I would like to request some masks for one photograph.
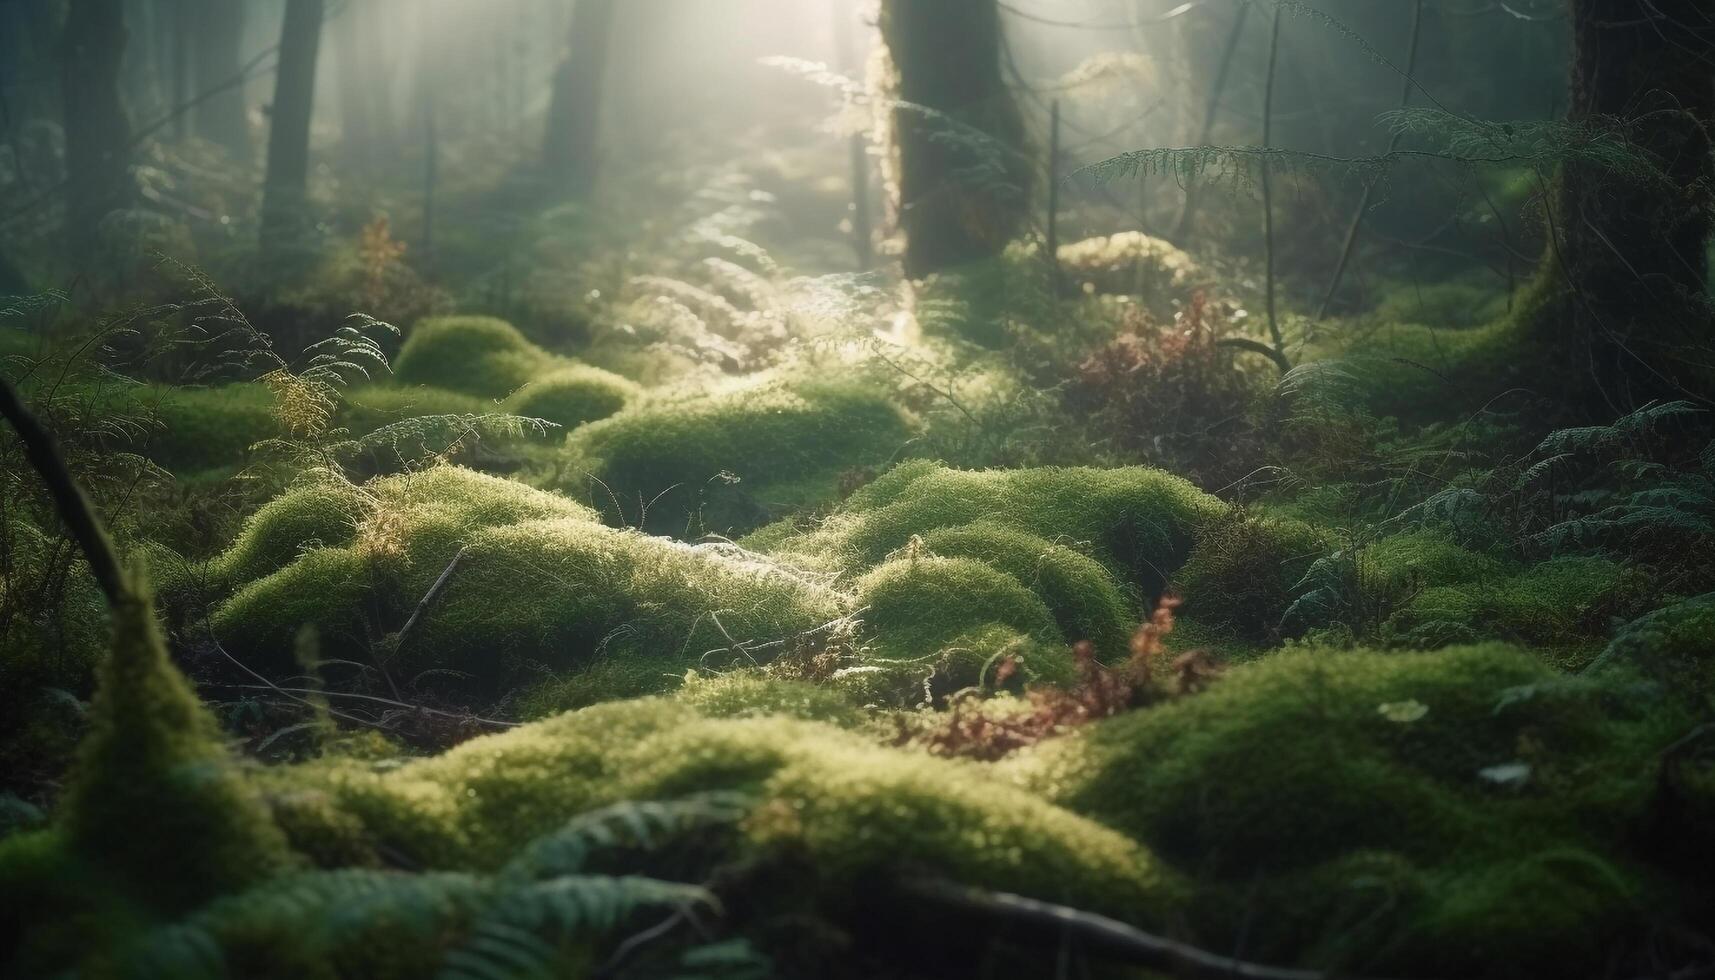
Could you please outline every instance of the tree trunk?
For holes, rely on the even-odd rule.
[[[1711,183],[1715,178],[1710,134],[1715,131],[1715,27],[1702,0],[1659,0],[1644,6],[1633,0],[1573,0],[1572,121],[1618,119],[1634,143],[1654,155],[1667,181],[1634,180],[1582,162],[1566,165],[1547,215],[1553,237],[1548,262],[1551,285],[1534,321],[1540,335],[1566,350],[1589,381],[1589,408],[1604,413],[1627,410],[1651,399],[1681,397],[1709,375],[1708,356],[1687,355],[1710,344],[1706,246],[1711,230]]]
[[[310,126],[314,102],[316,71],[324,13],[324,0],[287,0],[281,36],[275,96],[271,109],[271,123],[262,213],[262,238],[265,249],[278,247],[297,237],[307,225],[306,217]]]
[[[84,259],[99,241],[99,223],[109,212],[129,205],[133,191],[129,169],[130,127],[119,94],[119,81],[126,39],[121,0],[70,0],[60,46],[66,174],[68,241],[75,259]]]
[[[905,272],[913,278],[950,266],[998,254],[1017,233],[1028,215],[1031,161],[1024,150],[1024,118],[1003,80],[1000,57],[1001,29],[997,0],[883,0],[878,25],[896,75],[896,97],[902,104],[892,111],[896,220],[906,236]]]
[[[543,148],[543,167],[550,184],[567,197],[584,198],[592,191],[599,166],[600,121],[610,36],[616,7],[615,0],[578,0],[571,21],[568,41],[554,77]]]
[[[242,0],[178,0],[182,4],[189,4],[194,21],[188,37],[191,47],[191,72],[197,94],[224,85],[231,86],[197,105],[195,132],[226,149],[235,161],[248,164],[252,159],[253,150],[243,85],[232,84],[243,69],[241,50],[244,33],[246,3]]]

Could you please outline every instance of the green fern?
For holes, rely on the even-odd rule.
[[[393,975],[435,975],[447,980],[498,980],[559,976],[586,966],[596,945],[642,913],[653,911],[694,921],[720,913],[716,898],[703,886],[642,876],[586,873],[583,866],[596,855],[621,849],[654,850],[699,828],[729,824],[747,812],[748,802],[735,794],[710,793],[669,801],[625,802],[577,816],[560,829],[531,843],[495,874],[348,869],[288,874],[216,901],[184,921],[153,930],[126,953],[126,976],[142,980],[201,980],[253,974],[367,976],[383,962]],[[701,976],[756,976],[761,960],[745,944],[715,943],[686,950],[680,963]]]

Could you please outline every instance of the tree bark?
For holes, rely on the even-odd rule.
[[[896,98],[903,104],[892,111],[896,220],[906,236],[905,272],[912,277],[1000,253],[1027,219],[1033,162],[1026,153],[1023,117],[1003,78],[1000,59],[1001,27],[997,0],[882,0],[879,27],[896,75]]]
[[[1709,239],[1715,163],[1710,138],[1715,119],[1715,21],[1703,0],[1573,0],[1572,122],[1617,120],[1633,142],[1654,156],[1665,181],[1633,180],[1584,162],[1565,166],[1546,214],[1552,226],[1546,298],[1534,315],[1539,334],[1572,354],[1574,365],[1589,376],[1589,407],[1602,413],[1627,410],[1655,398],[1683,397],[1710,369],[1707,356],[1691,353],[1710,345],[1706,245]]]
[[[235,78],[242,70],[242,43],[245,25],[246,3],[242,0],[179,0],[179,4],[187,4],[194,19],[187,39],[191,45],[191,73],[198,91],[210,90]],[[238,85],[221,92],[198,105],[194,126],[196,133],[225,148],[234,160],[247,164],[254,158],[243,85]]]
[[[601,112],[609,46],[616,7],[615,0],[578,0],[571,19],[568,40],[554,77],[543,147],[543,168],[549,183],[560,193],[571,198],[585,198],[593,189],[599,169]]]
[[[65,147],[68,241],[75,259],[84,259],[99,241],[99,227],[104,215],[129,204],[134,190],[129,171],[130,126],[119,94],[119,80],[126,41],[122,0],[70,0],[61,40],[60,53]]]
[[[271,123],[262,213],[262,238],[265,249],[278,247],[297,237],[307,225],[306,217],[309,158],[309,134],[314,102],[316,70],[324,15],[324,0],[287,0],[282,28],[275,96],[271,109]]]

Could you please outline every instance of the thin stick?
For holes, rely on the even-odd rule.
[[[1324,320],[1347,271],[1363,223],[1371,203],[1376,182],[1372,180],[1366,183],[1359,203],[1350,222],[1339,259],[1316,315],[1317,322]],[[1406,70],[1407,81],[1403,85],[1401,108],[1409,107],[1415,83],[1411,79],[1417,63],[1424,7],[1423,0],[1416,0]],[[1396,151],[1404,136],[1403,132],[1396,131],[1390,139],[1387,153]],[[1509,288],[1509,304],[1512,295]]]
[[[395,655],[404,648],[405,643],[422,617],[433,604],[449,582],[455,570],[469,549],[461,547],[424,595],[398,634],[394,646]]]
[[[1242,3],[1239,8],[1227,39],[1218,71],[1206,109],[1197,145],[1207,145],[1211,143],[1221,100],[1225,92],[1250,8],[1250,3]],[[1171,239],[1182,247],[1200,201],[1201,185],[1194,175],[1187,189],[1184,203]]]
[[[1268,325],[1274,348],[1284,360],[1284,344],[1277,317],[1274,235],[1274,219],[1272,205],[1272,176],[1267,160],[1263,160],[1261,177],[1265,232],[1266,298]],[[1277,4],[1273,18],[1263,114],[1263,132],[1262,147],[1265,151],[1271,148],[1274,93],[1282,16],[1282,9]]]
[[[111,541],[87,496],[72,477],[53,437],[26,407],[9,382],[0,376],[0,412],[18,433],[30,461],[47,487],[61,519],[82,551],[111,609],[116,609],[131,594]]]
[[[1245,980],[1321,980],[1326,975],[1317,971],[1271,967],[1223,956],[1141,930],[1104,916],[1013,894],[930,881],[909,883],[904,886],[909,895],[946,908],[1005,923],[1010,937],[1023,938],[1033,933],[1043,943],[1057,946],[1073,935],[1091,952],[1110,958],[1181,977],[1238,978]]]

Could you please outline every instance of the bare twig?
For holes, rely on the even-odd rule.
[[[424,595],[398,634],[394,644],[395,655],[404,648],[406,642],[421,619],[436,600],[449,582],[455,570],[467,553],[468,548],[461,547]]]
[[[915,881],[903,885],[908,895],[947,909],[976,915],[1006,926],[1010,937],[1025,941],[1038,940],[1044,945],[1060,945],[1069,936],[1075,937],[1094,954],[1182,977],[1237,978],[1241,980],[1323,980],[1325,974],[1317,971],[1272,967],[1223,956],[1141,930],[1105,916],[1009,893],[972,888],[941,881]]]
[[[1220,104],[1225,92],[1237,49],[1250,11],[1250,4],[1244,3],[1239,6],[1223,52],[1222,59],[1210,95],[1198,140],[1198,145],[1207,145],[1211,143]],[[1187,187],[1184,203],[1172,235],[1173,242],[1183,247],[1201,198],[1201,184],[1194,175]]]

